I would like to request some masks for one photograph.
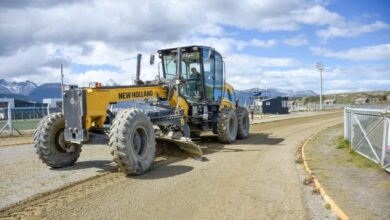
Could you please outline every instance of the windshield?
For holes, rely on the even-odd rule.
[[[181,87],[180,94],[187,98],[189,100],[199,99],[202,95],[202,78],[200,60],[200,51],[193,51],[189,52],[182,52],[181,69],[182,79],[186,81]],[[166,79],[176,79],[176,69],[177,57],[175,52],[171,54],[164,54],[163,56],[164,74]]]
[[[200,52],[196,51],[194,52],[183,52],[182,55],[182,71],[181,71],[183,79],[190,79],[194,69],[199,73],[200,73]],[[166,79],[175,79],[176,77],[176,54],[165,54],[167,55],[163,55],[164,68],[165,76]]]

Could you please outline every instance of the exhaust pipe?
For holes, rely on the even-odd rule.
[[[141,66],[142,54],[137,54],[137,59],[136,74],[136,78],[134,82],[136,86],[137,85],[143,84],[143,83],[140,79],[141,70]]]
[[[176,87],[176,95],[177,93],[176,102],[176,111],[180,112],[179,105],[180,87],[180,81],[182,73],[181,74],[182,66],[182,62],[181,64],[182,56],[182,49],[180,46],[178,49],[177,47],[176,68],[176,83],[175,81]]]

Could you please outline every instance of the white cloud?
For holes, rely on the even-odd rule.
[[[292,16],[295,21],[301,23],[305,24],[318,25],[331,25],[345,21],[344,20],[344,18],[338,14],[337,13],[328,11],[327,9],[320,5],[317,5],[307,8],[300,9],[292,12]]]
[[[157,1],[145,1],[141,4],[135,1],[118,0],[118,1],[101,0],[92,2],[84,1],[74,1],[68,4],[54,3],[49,3],[45,1],[41,4],[33,4],[28,1],[10,6],[11,3],[5,5],[1,8],[0,19],[4,25],[0,25],[0,55],[9,53],[23,47],[38,43],[47,43],[71,45],[76,45],[91,41],[102,41],[115,46],[119,49],[143,49],[144,44],[152,43],[156,41],[168,43],[200,35],[220,37],[224,34],[223,25],[227,25],[245,29],[253,29],[261,31],[292,31],[299,30],[301,25],[331,25],[341,22],[345,19],[336,13],[328,11],[325,7],[302,0],[264,0],[260,1],[248,0],[237,1],[233,0],[223,1],[210,1],[206,0],[194,1],[179,1],[175,0]],[[266,42],[265,47],[272,47],[274,42]]]
[[[118,71],[96,69],[75,73],[69,68],[65,68],[67,82],[84,84],[90,81],[100,81],[104,83],[111,79],[124,84],[129,83],[135,72],[135,57],[139,51],[145,55],[155,52],[155,49],[195,44],[213,46],[226,57],[228,80],[238,88],[242,89],[266,84],[284,89],[305,88],[317,90],[318,73],[312,68],[305,68],[300,61],[292,57],[261,57],[245,54],[246,49],[257,50],[267,49],[271,50],[279,45],[297,46],[308,45],[308,39],[302,34],[296,33],[303,26],[311,26],[323,28],[316,33],[324,40],[339,37],[351,37],[370,32],[388,29],[389,25],[381,21],[368,24],[352,23],[338,13],[328,10],[324,3],[310,2],[303,0],[255,0],[179,1],[175,0],[157,1],[143,1],[141,5],[136,1],[119,0],[115,1],[106,0],[94,1],[52,1],[44,0],[39,2],[25,1],[9,1],[0,4],[0,78],[19,81],[29,79],[39,83],[59,81],[59,69],[55,66],[62,60],[67,63],[89,65],[109,65],[117,67]],[[310,48],[314,54],[330,57],[357,60],[389,60],[389,44],[368,47],[354,48],[343,51],[335,51],[322,48]],[[280,38],[251,38],[247,40],[238,40],[233,33],[225,33],[225,26],[248,30],[256,30],[261,32],[280,31]],[[342,80],[338,76],[349,77],[343,73],[355,74],[362,69],[348,72],[343,68],[334,68],[326,75],[333,80]],[[156,66],[148,66],[146,56],[143,61],[143,79],[153,79],[157,72]],[[380,78],[390,75],[388,70],[375,70],[370,72]],[[294,32],[292,38],[286,38],[283,31]],[[339,90],[343,85],[335,83],[331,90]],[[360,88],[374,88],[374,86],[360,84]]]
[[[277,43],[278,42],[274,39],[266,40],[267,41],[257,39],[254,39],[250,40],[250,41],[248,45],[257,47],[268,48],[274,47]]]
[[[332,38],[341,37],[355,37],[365,33],[374,32],[382,30],[387,29],[390,27],[389,25],[381,21],[374,21],[376,22],[370,24],[348,23],[344,22],[334,25],[327,27],[329,28],[319,30],[316,32],[319,37],[324,40],[327,40]]]
[[[347,59],[355,61],[372,60],[386,60],[390,61],[390,44],[382,44],[380,45],[370,46],[348,49],[350,50],[338,51],[334,51],[319,47],[312,47],[311,50],[314,54],[323,56],[336,58]]]
[[[256,71],[254,70],[250,72],[228,72],[228,76],[227,81],[233,85],[236,89],[245,89],[257,87],[262,88],[266,87],[287,90],[310,90],[319,93],[320,89],[320,81],[319,72],[314,68],[293,67],[286,70],[266,70],[260,69]],[[334,68],[329,67],[324,70],[323,75],[324,94],[329,94],[342,92],[363,91],[372,91],[389,90],[390,80],[386,79],[390,74],[390,70],[389,66],[381,66],[365,67],[357,66],[359,67],[343,68],[338,67]],[[242,66],[235,66],[233,70],[238,70]]]
[[[302,35],[294,37],[291,38],[288,38],[283,40],[283,43],[290,46],[298,46],[307,45],[308,43],[308,41],[306,37]]]

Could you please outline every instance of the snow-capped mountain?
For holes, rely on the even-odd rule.
[[[12,94],[29,95],[34,89],[38,87],[36,84],[30,81],[20,82],[9,82],[3,79],[0,79],[0,93],[8,94]]]

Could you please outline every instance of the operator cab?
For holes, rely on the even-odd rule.
[[[201,46],[189,46],[187,47],[183,47],[182,46],[180,80],[186,81],[180,89],[180,95],[184,97],[190,103],[210,102],[215,103],[219,103],[222,97],[223,81],[223,63],[222,56],[216,51],[213,48]],[[163,77],[168,80],[175,80],[177,71],[177,48],[170,49],[166,49],[157,51],[162,61]]]

